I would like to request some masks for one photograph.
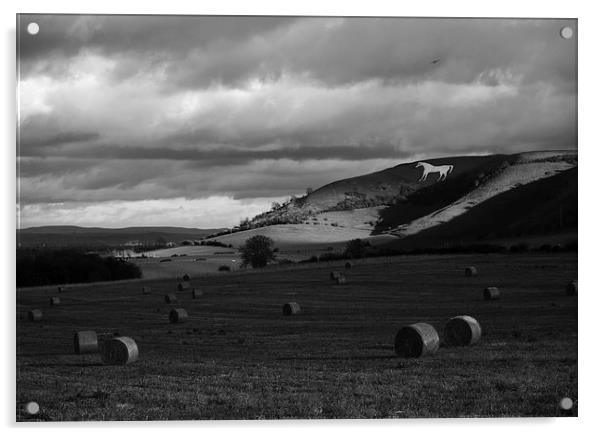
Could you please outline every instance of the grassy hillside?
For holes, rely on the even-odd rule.
[[[404,164],[378,172],[331,183],[301,198],[292,201],[278,208],[260,215],[247,222],[244,231],[216,238],[221,242],[239,245],[254,234],[263,234],[272,238],[280,245],[325,243],[341,243],[354,238],[365,238],[386,234],[403,238],[447,222],[460,216],[481,203],[524,184],[549,177],[577,166],[577,151],[530,152],[511,155],[495,155],[425,159],[433,165],[454,164],[454,170],[445,181],[436,182],[437,175],[431,173],[425,182],[418,182],[423,170],[416,167],[416,162]],[[552,191],[546,194],[553,197],[557,194]]]
[[[405,223],[401,223],[388,232],[404,237],[449,221],[461,215],[482,202],[522,185],[546,178],[575,167],[576,163],[576,156],[565,156],[559,155],[546,159],[538,159],[533,161],[523,160],[523,155],[518,155],[521,160],[507,165],[503,164],[491,173],[484,172],[475,179],[473,188],[460,198],[432,212]],[[445,189],[444,182],[440,188]],[[411,203],[411,198],[406,203]],[[423,191],[419,191],[415,194],[419,194]]]
[[[242,223],[236,230],[247,230],[281,224],[300,224],[307,223],[317,215],[327,212],[340,211],[345,212],[360,209],[371,209],[388,205],[398,199],[406,196],[435,184],[438,175],[432,174],[423,182],[418,181],[422,174],[422,169],[416,167],[416,162],[403,164],[378,172],[334,182],[320,188],[301,198],[293,198],[288,202]],[[463,180],[467,177],[467,173],[472,174],[478,172],[480,168],[487,168],[509,158],[503,155],[455,157],[427,160],[434,165],[450,164],[454,165],[454,169],[447,182],[456,187],[458,179]],[[466,191],[448,195],[455,198]],[[374,230],[374,223],[370,223],[370,229]],[[440,203],[445,203],[446,199],[442,198]],[[340,217],[343,222],[350,220]],[[367,221],[377,221],[371,219]]]
[[[437,247],[461,241],[465,243],[495,239],[537,235],[562,234],[577,230],[578,208],[578,171],[576,167],[553,176],[535,181],[500,194],[475,206],[448,222],[432,227],[393,243],[394,246],[403,248],[428,246]]]
[[[425,185],[407,194],[396,197],[395,203],[383,210],[375,227],[376,234],[429,214],[450,204],[462,197],[477,187],[479,182],[488,175],[501,172],[513,162],[516,158],[503,155],[495,155],[480,158],[477,160],[471,159],[468,166],[465,161],[458,171],[454,170],[448,179],[443,182]]]
[[[17,291],[16,392],[18,404],[35,400],[40,406],[39,420],[111,420],[456,417],[485,416],[561,416],[558,402],[565,396],[577,401],[577,297],[566,297],[563,286],[577,275],[577,254],[537,254],[517,255],[439,256],[409,256],[357,263],[347,272],[348,284],[337,287],[329,278],[330,271],[343,265],[311,265],[279,271],[235,273],[193,279],[192,284],[203,288],[203,298],[193,300],[189,292],[178,293],[178,305],[165,304],[163,294],[176,291],[176,280],[167,280],[76,286],[60,294],[61,306],[47,305],[53,288]],[[441,348],[437,354],[421,359],[400,359],[393,351],[394,336],[401,326],[420,321],[431,323],[440,333],[449,316],[472,314],[481,324],[484,333],[480,342],[471,347]],[[73,332],[91,329],[111,337],[115,332],[134,338],[140,350],[140,360],[128,366],[103,366],[98,355],[73,355]],[[186,308],[190,317],[185,324],[168,324],[168,312],[174,307]],[[482,301],[482,287],[496,285],[503,292],[500,301]],[[300,316],[282,317],[282,304],[291,301],[301,304]],[[20,317],[33,308],[41,308],[45,317],[35,324]],[[465,266],[476,265],[479,276],[464,277]],[[142,295],[142,283],[152,289],[151,295]],[[18,412],[17,420],[28,419]],[[570,413],[577,414],[577,405]]]
[[[304,199],[304,204],[312,205],[320,210],[333,208],[351,198],[356,197],[363,198],[368,202],[376,202],[370,206],[386,203],[399,195],[406,195],[419,189],[435,184],[438,175],[431,174],[425,182],[417,182],[422,174],[422,168],[416,168],[416,162],[401,164],[400,165],[374,173],[333,182],[314,191]],[[434,165],[454,164],[454,169],[447,181],[452,182],[468,173],[476,171],[479,167],[503,160],[506,156],[501,155],[456,157],[432,159],[424,159]]]
[[[213,239],[226,244],[231,244],[235,247],[242,246],[247,239],[256,235],[264,235],[273,239],[276,243],[277,247],[285,249],[303,249],[311,246],[317,247],[335,244],[343,244],[351,239],[362,238],[366,238],[370,236],[370,230],[350,227],[334,226],[330,225],[328,221],[319,220],[312,224],[292,224],[274,225],[235,233],[218,237]],[[391,235],[389,238],[394,239]]]

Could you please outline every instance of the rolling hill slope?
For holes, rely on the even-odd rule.
[[[404,219],[410,209],[416,202],[413,196],[398,204],[394,211],[389,210],[387,226],[391,229],[385,232],[402,237],[418,233],[424,230],[447,222],[459,216],[479,204],[502,193],[534,181],[549,177],[574,167],[570,160],[562,160],[543,158],[530,159],[524,155],[518,155],[511,159],[510,164],[500,166],[492,171],[484,171],[475,176],[472,180],[468,177],[464,177],[463,184],[466,188],[466,194],[459,198],[445,204],[441,201],[442,197],[451,200],[449,195],[455,182],[441,183],[436,186],[439,195],[434,196],[430,204],[442,206],[428,213],[428,209],[422,208],[424,214],[411,220]],[[427,190],[417,193],[416,197],[426,197],[421,194]],[[419,198],[418,203],[419,205],[424,198]],[[383,226],[383,220],[379,224]]]
[[[391,243],[391,247],[402,248],[431,247],[439,247],[460,242],[465,243],[484,242],[506,238],[513,238],[536,235],[565,235],[572,232],[576,238],[578,211],[578,172],[576,167],[549,177],[540,179],[507,191],[486,200],[448,221]]]
[[[416,167],[416,161],[396,166],[382,171],[330,183],[314,191],[303,199],[303,204],[312,206],[320,211],[331,209],[344,206],[346,200],[351,203],[365,201],[367,206],[382,205],[398,196],[410,193],[436,183],[437,175],[430,174],[425,182],[418,182],[423,170]],[[429,159],[428,162],[434,165],[454,165],[454,171],[449,175],[448,181],[463,177],[467,173],[478,171],[482,168],[500,164],[508,156],[502,155],[491,155],[487,156],[478,156]]]
[[[445,181],[437,182],[435,174],[430,174],[425,182],[418,181],[423,172],[414,162],[399,165],[382,171],[330,183],[278,209],[261,215],[254,228],[214,238],[219,241],[236,246],[242,245],[247,238],[259,234],[271,237],[280,247],[309,246],[335,246],[354,238],[368,239],[372,242],[406,246],[418,246],[424,243],[433,244],[443,237],[446,241],[483,239],[484,235],[504,237],[520,234],[525,235],[566,230],[572,215],[576,216],[577,151],[546,151],[503,155],[457,157],[425,160],[433,165],[454,165],[454,170]],[[555,229],[544,224],[550,215],[543,211],[560,205],[566,210],[566,224]],[[547,205],[540,205],[531,214],[529,204],[537,204],[544,197]],[[506,232],[502,229],[516,226],[522,230]],[[274,218],[277,225],[264,225]]]
[[[277,248],[289,251],[299,249],[303,250],[312,248],[319,249],[328,246],[335,246],[343,244],[352,239],[362,239],[369,238],[371,233],[369,229],[361,229],[349,227],[333,227],[325,223],[318,223],[314,225],[310,224],[284,224],[268,226],[260,228],[243,231],[221,236],[213,239],[226,244],[231,244],[235,247],[241,247],[247,239],[257,235],[263,235],[269,237],[275,241]],[[391,235],[384,235],[375,238],[382,238],[388,242],[397,238]]]
[[[403,164],[378,172],[333,182],[318,189],[275,210],[265,213],[251,221],[254,228],[214,238],[223,243],[240,245],[249,237],[258,234],[269,236],[279,245],[316,244],[325,246],[344,242],[355,238],[368,239],[380,243],[422,234],[431,228],[437,237],[445,237],[445,232],[454,228],[457,219],[490,200],[524,186],[563,174],[576,181],[577,151],[548,151],[502,155],[456,157],[425,160],[434,165],[454,165],[454,170],[445,181],[437,182],[434,174],[428,176],[427,181],[419,182],[422,171],[415,162]],[[553,182],[535,185],[548,200],[550,205],[563,201]],[[484,208],[479,208],[475,214],[495,227],[509,225],[507,221],[492,219],[488,202]],[[524,228],[524,234],[539,232],[541,227]],[[512,215],[517,212],[502,209],[494,213]],[[544,218],[537,214],[529,220],[534,222]],[[528,208],[524,205],[521,214],[528,216]],[[462,238],[468,238],[471,232],[470,227]],[[493,227],[486,232],[498,234]],[[506,207],[520,207],[522,200],[518,199],[518,205]],[[514,193],[507,198],[515,199]],[[517,195],[522,198],[522,189]],[[453,221],[453,226],[444,226]]]

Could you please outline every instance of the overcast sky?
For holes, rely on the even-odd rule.
[[[390,167],[408,161],[445,156],[576,148],[576,38],[561,39],[560,28],[577,24],[568,20],[525,20],[352,18],[56,16],[22,16],[19,37],[19,227],[55,224],[114,227],[153,225],[208,227],[231,226],[268,208],[271,202],[340,179]],[[29,35],[25,27],[33,20],[41,25],[38,35]]]

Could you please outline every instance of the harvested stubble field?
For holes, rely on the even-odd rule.
[[[534,254],[504,255],[408,256],[357,264],[345,272],[347,285],[337,285],[328,277],[335,264],[262,272],[224,274],[191,279],[192,285],[203,289],[203,297],[194,300],[189,291],[178,293],[179,303],[165,304],[163,295],[176,290],[175,280],[143,282],[152,288],[151,295],[142,295],[142,282],[89,285],[68,288],[61,296],[61,305],[49,307],[48,300],[56,288],[19,290],[17,296],[17,402],[37,401],[41,407],[38,420],[108,420],[443,417],[473,416],[562,416],[558,403],[563,396],[577,400],[577,298],[565,295],[565,284],[577,275],[577,254]],[[480,342],[468,348],[441,348],[435,355],[420,359],[401,359],[394,354],[393,341],[400,326],[420,321],[434,324],[441,337],[445,323],[451,316],[469,314],[480,322],[484,333]],[[80,329],[134,337],[140,350],[140,360],[127,366],[103,366],[98,355],[73,355],[73,334]],[[190,318],[183,324],[169,324],[168,313],[174,307],[186,308]],[[502,299],[484,302],[482,291],[485,286],[498,286]],[[300,303],[300,315],[282,317],[282,304],[291,301]],[[27,322],[26,311],[33,308],[42,308],[45,317],[39,322]],[[465,277],[463,269],[471,264],[478,268],[477,277]],[[28,419],[17,411],[18,420]]]

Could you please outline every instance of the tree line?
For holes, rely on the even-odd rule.
[[[102,257],[97,254],[88,253],[77,249],[17,249],[16,276],[17,287],[50,285],[68,283],[84,283],[102,281],[109,281],[139,278],[143,275],[138,266],[130,262],[113,257]]]

